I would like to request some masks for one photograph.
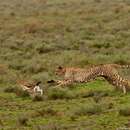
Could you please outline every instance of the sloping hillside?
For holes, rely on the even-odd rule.
[[[130,94],[124,95],[122,93],[114,91],[112,86],[103,80],[99,80],[86,84],[75,85],[74,88],[53,90],[51,87],[45,91],[45,95],[40,102],[34,102],[32,98],[22,96],[20,97],[13,93],[7,93],[9,88],[16,87],[16,80],[21,79],[42,80],[42,85],[47,87],[46,81],[55,78],[54,71],[58,65],[69,66],[78,66],[83,67],[94,64],[113,63],[130,64],[130,0],[50,0],[0,0],[0,75],[0,127],[6,130],[33,130],[75,130],[79,129],[84,130],[114,130],[120,127],[128,127],[130,119]],[[124,76],[130,77],[130,70],[126,70]]]

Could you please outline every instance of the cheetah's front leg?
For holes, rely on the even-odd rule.
[[[60,80],[56,81],[58,84],[56,87],[63,86],[71,85],[73,81],[71,80]]]

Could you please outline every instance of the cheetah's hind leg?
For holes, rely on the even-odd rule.
[[[126,94],[126,87],[124,85],[122,88],[124,94]]]

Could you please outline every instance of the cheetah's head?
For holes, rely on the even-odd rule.
[[[55,74],[61,76],[65,74],[65,68],[61,66],[58,66],[55,71]]]

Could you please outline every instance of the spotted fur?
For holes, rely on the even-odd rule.
[[[92,67],[88,69],[84,68],[85,69],[81,68],[76,68],[72,67],[68,68],[58,67],[56,70],[56,75],[64,76],[64,80],[61,80],[57,81],[59,87],[60,86],[64,86],[69,85],[75,82],[88,82],[97,78],[98,77],[103,77],[111,84],[115,86],[117,87],[115,88],[121,89],[125,94],[127,90],[130,90],[130,82],[126,79],[121,77],[118,72],[117,69],[118,68],[130,68],[130,65],[126,65],[110,64],[106,64],[104,65],[99,65]]]

